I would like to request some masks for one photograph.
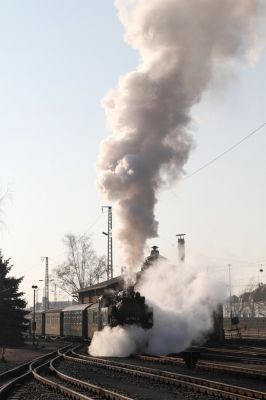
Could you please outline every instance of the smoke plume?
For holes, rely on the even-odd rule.
[[[137,326],[117,327],[112,329],[108,326],[102,331],[95,333],[88,351],[95,356],[116,356],[125,357],[140,352],[144,352],[159,355],[164,355],[174,352],[179,352],[190,346],[193,341],[200,342],[213,327],[212,312],[225,300],[228,290],[227,286],[221,281],[212,279],[204,272],[193,271],[190,265],[183,264],[176,266],[164,262],[160,262],[145,271],[137,288],[145,296],[148,303],[153,306],[154,316],[154,326],[148,332]]]
[[[99,171],[98,186],[107,199],[114,203],[118,222],[117,236],[122,249],[125,264],[133,269],[142,258],[144,246],[147,239],[157,236],[158,225],[154,213],[158,190],[163,183],[180,178],[184,172],[183,168],[188,159],[192,144],[190,129],[192,107],[201,101],[203,93],[212,85],[214,73],[220,73],[219,64],[230,66],[235,59],[245,60],[255,42],[254,24],[259,0],[226,0],[220,1],[206,0],[116,0],[116,5],[120,19],[125,28],[125,41],[138,50],[140,55],[140,64],[135,70],[120,78],[117,88],[110,91],[102,101],[107,117],[108,124],[112,134],[102,142],[97,165]]]

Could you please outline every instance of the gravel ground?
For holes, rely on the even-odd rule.
[[[266,382],[262,380],[256,380],[251,378],[232,375],[215,371],[209,370],[211,371],[202,370],[196,367],[195,369],[189,369],[185,366],[181,365],[168,365],[145,361],[132,358],[104,358],[111,361],[115,361],[123,363],[127,363],[133,365],[143,366],[155,369],[177,373],[192,376],[198,378],[202,378],[210,380],[222,382],[231,385],[240,386],[254,390],[266,392]]]
[[[149,381],[143,378],[133,376],[126,374],[108,370],[103,368],[95,367],[68,361],[63,361],[57,366],[58,370],[68,375],[74,376],[74,377],[120,393],[139,400],[183,400],[187,399],[194,400],[212,400],[216,397],[201,394],[184,389],[159,383]]]
[[[255,349],[249,348],[251,349],[245,348],[240,349],[224,348],[210,348],[201,350],[201,357],[205,359],[210,359],[215,360],[213,359],[236,362],[244,362],[244,358],[248,361],[250,359],[255,359],[259,362],[266,362],[266,354],[264,349],[257,348]]]
[[[19,390],[17,394],[17,398],[21,400],[65,400],[67,397],[53,391],[45,386],[40,384],[37,382],[33,380],[32,380],[27,383],[24,384]]]
[[[6,349],[6,353],[5,355],[7,362],[3,363],[0,362],[0,374],[10,369],[17,367],[17,366],[35,358],[39,357],[47,353],[54,351],[58,348],[63,346],[67,344],[62,342],[40,342],[38,348],[33,347],[32,343],[26,342],[24,348],[12,348],[14,349],[8,348]]]
[[[91,397],[95,400],[105,400],[106,398],[100,394],[90,392],[87,388],[81,388],[76,386],[70,382],[68,382],[57,377],[57,375],[53,373],[49,372],[48,368],[47,370],[42,372],[41,375],[47,377],[48,379],[60,384],[73,390],[81,394],[83,394],[89,397]]]
[[[214,360],[202,360],[203,362],[207,362],[215,364],[232,366],[246,368],[250,370],[257,370],[261,371],[266,372],[266,364],[258,364],[242,363],[226,361]]]

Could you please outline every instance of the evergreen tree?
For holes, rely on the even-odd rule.
[[[19,278],[17,279],[13,277],[7,276],[10,272],[12,265],[10,265],[10,259],[4,259],[0,249],[0,346],[2,349],[2,356],[1,361],[5,361],[4,356],[5,348],[9,346],[15,346],[23,344],[23,336],[22,334],[26,327],[26,321],[25,316],[28,312],[25,310],[26,302],[22,297],[23,293],[19,291],[19,285],[23,278]]]

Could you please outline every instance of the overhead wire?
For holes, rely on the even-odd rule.
[[[86,231],[87,233],[91,232],[92,228],[98,223],[101,218],[103,214],[101,212],[97,217],[92,223]]]
[[[207,167],[212,164],[219,159],[230,152],[241,144],[252,136],[259,132],[262,128],[266,126],[266,122],[265,122],[252,131],[240,140],[228,148],[217,156],[211,160],[204,164],[200,167],[188,175],[184,178],[185,180],[190,178],[201,171]]]
[[[255,129],[249,133],[240,140],[231,146],[215,157],[188,175],[183,178],[185,180],[189,179],[206,168],[211,165],[224,156],[236,148],[251,137],[256,134],[266,126],[266,122],[265,122],[259,126]],[[92,223],[86,231],[87,233],[91,232],[92,228],[97,224],[102,216],[101,212],[97,217]],[[50,259],[51,260],[55,262],[55,259],[59,257],[65,253],[61,253],[57,256],[53,257],[49,257]],[[177,197],[177,195],[173,189],[170,191],[175,195],[173,196]],[[35,265],[34,267],[27,269],[27,272],[31,271],[32,269],[36,268]],[[170,247],[174,246],[173,242]]]
[[[237,142],[229,147],[221,153],[195,170],[191,173],[185,176],[183,179],[184,180],[190,179],[192,177],[214,163],[221,158],[236,148],[251,137],[256,134],[266,126],[266,121],[259,126],[255,129],[250,132],[245,136]],[[179,197],[178,196],[175,191],[171,188],[171,193],[177,198]]]
[[[257,128],[250,132],[240,140],[231,146],[215,157],[201,166],[197,169],[183,178],[183,180],[187,180],[189,179],[221,158],[233,150],[245,141],[249,139],[252,136],[259,132],[262,128],[266,126],[266,121],[259,126]],[[178,196],[175,191],[171,188],[171,192],[174,196],[174,197],[178,198]]]

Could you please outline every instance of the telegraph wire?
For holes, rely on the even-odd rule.
[[[239,141],[230,147],[214,158],[200,167],[196,170],[191,173],[184,178],[185,180],[190,178],[213,163],[228,153],[237,147],[252,136],[256,134],[258,132],[264,127],[266,126],[266,122],[265,122],[261,125],[244,137]]]
[[[190,178],[209,166],[237,147],[252,136],[259,132],[262,128],[266,126],[266,122],[265,122],[248,134],[239,141],[233,145],[228,148],[217,156],[206,163],[188,175],[184,176],[182,180],[186,180]],[[178,195],[176,193],[174,189],[171,189],[171,193],[172,193],[174,197],[178,199]]]
[[[98,223],[102,216],[102,213],[99,213],[99,214],[95,220],[93,222],[88,228],[86,231],[87,233],[91,232],[92,228]]]

